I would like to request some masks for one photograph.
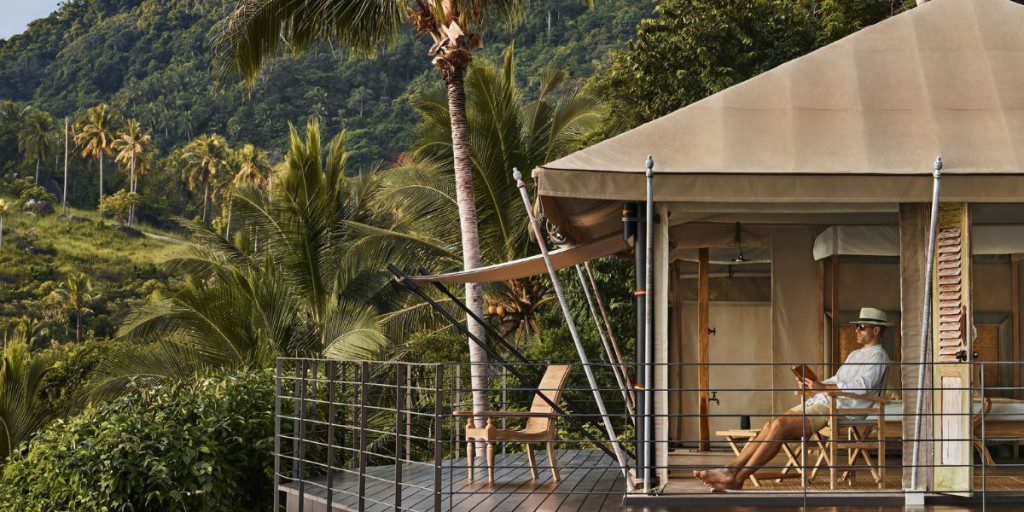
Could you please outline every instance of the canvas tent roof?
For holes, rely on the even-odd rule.
[[[1024,7],[1007,0],[934,0],[863,30],[654,121],[533,170],[546,213],[572,237],[579,238],[610,218],[580,220],[611,201],[640,200],[644,197],[644,163],[648,154],[655,156],[656,200],[710,203],[893,203],[931,200],[931,164],[939,154],[944,158],[943,200],[985,202],[1016,202],[1024,200],[1024,29]]]

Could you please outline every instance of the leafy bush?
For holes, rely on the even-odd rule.
[[[100,407],[91,407],[75,418],[55,422],[13,456],[0,477],[0,509],[31,511],[249,511],[270,509],[273,432],[272,404],[274,391],[272,374],[265,371],[245,371],[234,374],[207,376],[185,384],[151,386]]]
[[[84,400],[84,391],[86,383],[99,363],[106,360],[119,343],[111,341],[93,341],[86,343],[72,343],[47,350],[54,357],[54,362],[46,376],[42,392],[43,398],[49,409],[66,416],[77,412]]]
[[[4,179],[4,183],[0,188],[0,193],[18,198],[15,205],[19,208],[23,208],[30,200],[41,201],[49,201],[51,204],[56,202],[56,197],[43,187],[35,183],[32,177],[26,177],[14,179],[9,176]]]
[[[119,224],[124,225],[126,219],[132,207],[138,203],[139,197],[137,193],[131,192],[121,189],[115,193],[104,197],[100,202],[98,209],[104,216],[113,217]]]

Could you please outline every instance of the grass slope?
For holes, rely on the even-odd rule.
[[[42,321],[45,332],[36,340],[36,344],[45,344],[51,340],[66,342],[74,337],[73,319],[61,317],[55,305],[45,300],[51,289],[72,274],[83,273],[91,279],[96,297],[88,306],[94,313],[84,316],[84,337],[106,338],[112,336],[121,319],[136,303],[147,299],[154,292],[165,288],[170,275],[158,265],[175,250],[179,238],[171,233],[154,233],[155,238],[141,233],[121,229],[114,224],[99,218],[99,214],[71,209],[68,219],[57,215],[38,217],[18,212],[6,215],[4,219],[3,247],[0,251],[0,333],[7,332],[22,316]]]

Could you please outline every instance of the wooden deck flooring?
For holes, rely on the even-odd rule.
[[[623,476],[613,461],[601,452],[585,450],[559,450],[557,456],[562,481],[553,483],[545,456],[538,454],[539,479],[532,480],[525,453],[512,453],[496,456],[495,483],[487,483],[484,458],[476,460],[476,482],[468,482],[465,459],[444,461],[442,471],[442,510],[502,512],[557,511],[577,512],[592,511],[621,511],[621,499],[625,489]],[[403,468],[402,508],[411,511],[429,511],[434,505],[433,489],[434,469],[427,465],[405,463]],[[395,502],[395,465],[369,467],[366,472],[366,511],[393,511]],[[358,474],[348,472],[335,475],[331,511],[358,511]],[[326,476],[303,482],[304,512],[327,512]],[[298,511],[299,482],[290,482],[279,487],[289,495],[289,511]]]
[[[678,450],[669,457],[674,469],[660,496],[646,502],[632,502],[635,507],[623,506],[624,479],[613,461],[601,452],[584,450],[558,450],[562,481],[556,484],[552,480],[543,455],[538,456],[540,479],[532,480],[524,453],[511,453],[497,456],[495,482],[487,484],[483,458],[477,459],[477,480],[471,484],[467,479],[465,459],[444,461],[442,468],[442,510],[500,512],[561,511],[600,511],[623,512],[648,507],[671,506],[680,499],[693,506],[729,507],[753,503],[764,505],[790,497],[806,496],[799,479],[761,481],[761,488],[748,485],[745,490],[713,495],[690,475],[693,469],[721,466],[731,459],[731,455],[723,452],[699,453]],[[861,470],[853,485],[842,484],[834,491],[829,490],[827,472],[819,475],[808,487],[807,493],[828,504],[835,498],[847,504],[891,504],[877,500],[902,501],[899,460],[890,459],[885,488],[880,491],[866,470]],[[335,474],[331,510],[326,507],[326,477],[303,482],[304,503],[303,512],[358,511],[358,475],[353,472]],[[403,465],[402,509],[410,511],[425,511],[433,509],[433,466],[407,463]],[[365,503],[367,511],[393,511],[395,501],[394,464],[367,468]],[[997,466],[987,468],[984,484],[992,497],[1024,497],[1024,467]],[[280,487],[289,497],[289,512],[298,510],[299,483],[291,482]],[[982,474],[977,470],[975,478],[976,489],[982,489]],[[771,464],[783,464],[781,458]]]
[[[709,490],[692,477],[692,470],[723,466],[733,458],[732,453],[720,452],[701,453],[678,450],[670,454],[670,464],[674,467],[670,474],[670,479],[664,491],[665,494],[706,494]],[[975,466],[974,488],[979,491],[983,488],[996,493],[1024,492],[1024,461],[1016,460],[1003,465],[988,466],[983,477],[980,466]],[[866,468],[858,469],[853,484],[839,483],[836,490],[841,492],[856,491],[875,494],[896,492],[902,490],[900,460],[890,457],[887,462],[884,488],[880,489]],[[760,487],[752,485],[749,481],[741,493],[754,493],[758,491],[765,491],[774,493],[787,491],[804,492],[799,478],[778,480],[772,479],[760,479]],[[816,493],[829,492],[829,478],[827,469],[819,472],[815,479],[808,483],[807,489]],[[781,456],[772,461],[769,466],[777,466],[772,469],[765,469],[764,472],[777,473],[786,460]]]

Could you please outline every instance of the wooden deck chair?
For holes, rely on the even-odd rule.
[[[828,396],[829,406],[828,425],[814,435],[818,439],[819,455],[809,477],[812,481],[823,464],[829,468],[829,479],[830,489],[835,489],[837,481],[844,481],[851,485],[856,474],[853,466],[862,460],[880,489],[885,486],[885,457],[886,451],[885,406],[890,400],[884,396],[889,369],[888,365],[877,388],[870,393],[858,394],[835,391],[823,392]],[[873,402],[870,406],[863,408],[837,408],[839,397],[846,397]],[[841,474],[836,477],[840,466],[839,451],[846,451],[846,461]],[[873,450],[876,455],[874,459],[870,456]]]
[[[553,481],[558,482],[560,478],[556,463],[556,456],[554,450],[556,414],[550,405],[538,395],[543,394],[553,403],[557,404],[560,399],[572,365],[550,365],[545,371],[529,411],[488,411],[480,413],[469,411],[456,411],[455,416],[468,417],[465,432],[467,450],[468,478],[471,483],[474,479],[475,444],[483,441],[486,445],[486,458],[489,484],[494,482],[494,459],[496,442],[516,442],[525,443],[528,460],[530,465],[532,478],[537,480],[538,474],[535,457],[531,443],[545,443],[552,473]],[[526,418],[525,427],[519,430],[501,429],[494,425],[494,418]],[[485,428],[474,427],[474,417],[483,417],[488,420]]]

